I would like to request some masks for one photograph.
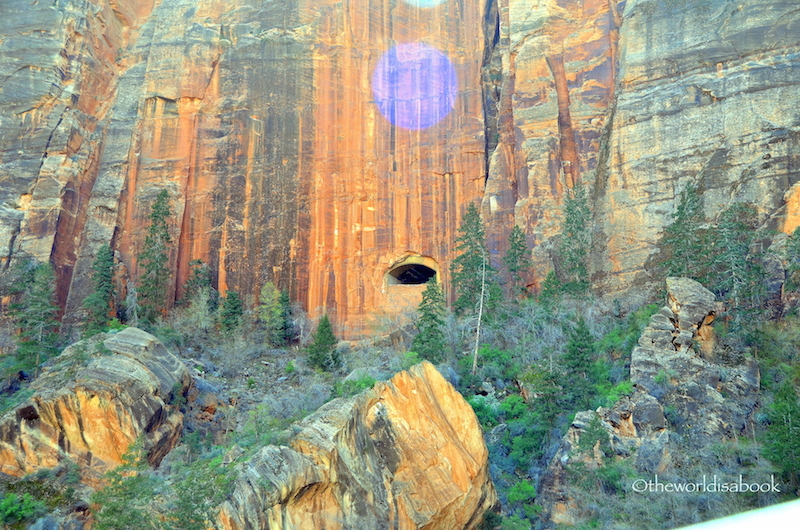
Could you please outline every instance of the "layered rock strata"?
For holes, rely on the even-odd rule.
[[[712,219],[733,202],[747,202],[757,207],[762,221],[769,220],[772,228],[791,230],[796,226],[793,194],[784,196],[800,177],[800,121],[796,103],[800,98],[800,86],[796,73],[800,63],[800,41],[797,30],[800,14],[793,0],[729,2],[725,0],[674,2],[655,0],[629,0],[625,5],[620,33],[618,89],[598,167],[595,195],[595,220],[594,285],[609,299],[643,287],[646,260],[655,252],[660,233],[671,220],[679,192],[691,183],[699,188],[706,216]]]
[[[414,3],[374,0],[359,2],[168,0],[156,3],[63,0],[49,6],[18,6],[0,27],[0,110],[0,181],[10,183],[0,191],[0,243],[6,264],[14,255],[54,261],[58,270],[59,296],[69,320],[76,320],[90,288],[86,279],[98,247],[111,243],[117,251],[120,297],[138,273],[136,258],[142,249],[151,203],[162,188],[172,195],[170,296],[178,296],[195,258],[210,264],[216,288],[237,291],[252,301],[268,280],[291,292],[315,316],[327,311],[345,334],[364,330],[382,313],[418,304],[421,289],[386,284],[387,271],[408,257],[430,260],[445,279],[460,217],[467,204],[482,197],[485,168],[480,72],[484,43],[482,24],[485,2],[418,7]],[[394,125],[380,113],[372,91],[376,66],[393,46],[418,42],[444,55],[452,65],[458,87],[450,111],[440,122],[419,131]],[[421,65],[420,90],[442,82]],[[25,39],[39,33],[35,47]]]
[[[483,513],[495,503],[495,493],[488,474],[488,454],[479,424],[471,408],[448,382],[428,363],[422,363],[353,398],[334,400],[298,424],[290,447],[266,446],[241,466],[232,500],[224,504],[219,520],[225,530],[295,529],[322,528],[330,529],[381,528],[442,530],[475,529],[481,523]]]
[[[184,365],[153,336],[135,328],[128,328],[115,334],[107,335],[74,344],[50,362],[41,375],[31,384],[32,396],[0,418],[0,471],[13,476],[22,476],[43,468],[53,468],[67,458],[78,464],[85,482],[95,486],[104,472],[121,463],[123,455],[134,441],[142,439],[149,464],[156,465],[179,442],[183,425],[183,415],[168,404],[180,394],[185,394],[190,387],[191,377]]]

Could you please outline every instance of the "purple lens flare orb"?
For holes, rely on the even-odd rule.
[[[416,42],[400,44],[387,51],[379,60],[372,78],[372,89],[376,104],[382,115],[395,126],[413,130],[425,129],[437,123],[450,113],[456,100],[458,89],[458,82],[455,68],[444,53],[423,43]]]

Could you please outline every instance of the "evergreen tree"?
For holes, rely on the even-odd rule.
[[[141,312],[139,316],[150,324],[154,323],[157,316],[167,308],[168,302],[169,283],[171,274],[169,267],[169,255],[171,239],[167,222],[171,215],[169,203],[169,194],[166,189],[162,189],[151,208],[150,222],[142,251],[139,256],[140,272],[138,290],[138,302]]]
[[[707,263],[704,258],[707,250],[706,232],[705,228],[706,220],[703,210],[701,198],[695,185],[689,185],[680,192],[677,205],[672,217],[672,222],[665,228],[658,245],[659,249],[659,262],[655,268],[655,274],[661,279],[668,276],[675,276],[692,278],[705,284],[707,280]]]
[[[327,314],[325,314],[320,320],[319,324],[312,338],[312,343],[308,346],[309,361],[312,366],[328,371],[332,371],[340,367],[341,361],[336,350],[336,346],[338,342]]]
[[[503,260],[509,272],[511,287],[511,292],[514,297],[523,296],[527,293],[524,280],[522,275],[532,267],[532,263],[524,232],[518,225],[514,225],[509,237],[509,249]]]
[[[20,301],[11,307],[12,314],[15,318],[16,326],[20,329],[17,339],[18,346],[17,357],[19,363],[23,369],[30,369],[38,367],[41,363],[58,352],[59,336],[58,338],[59,324],[57,317],[60,308],[56,305],[55,286],[55,274],[51,263],[42,263],[28,269],[23,277],[24,284]]]
[[[767,458],[782,470],[791,483],[794,491],[800,484],[800,401],[790,379],[786,379],[775,393],[774,400],[768,411],[768,416],[770,423],[765,436],[763,452]]]
[[[244,312],[242,300],[236,292],[230,291],[226,291],[226,295],[223,304],[221,312],[221,324],[223,332],[230,335],[241,327]]]
[[[589,407],[593,384],[590,377],[591,370],[594,360],[594,340],[585,321],[581,316],[578,320],[576,327],[570,331],[566,351],[562,357],[562,365],[566,372],[565,377],[565,398],[577,411]]]
[[[281,340],[279,346],[285,346],[291,343],[295,340],[295,328],[293,318],[293,310],[290,296],[288,291],[282,290],[279,298],[279,302],[281,309],[281,326],[279,332]]]
[[[708,238],[710,252],[705,253],[711,258],[708,265],[711,274],[707,286],[719,296],[726,300],[733,322],[738,325],[747,317],[757,317],[766,297],[762,256],[751,253],[751,248],[760,235],[757,225],[757,211],[752,205],[737,202],[723,212],[715,228]]]
[[[557,269],[557,275],[562,284],[563,291],[573,294],[580,294],[589,290],[588,263],[591,244],[591,211],[589,205],[587,192],[583,185],[579,184],[566,192],[563,213],[564,219],[559,240],[558,251],[559,263]]]
[[[451,281],[457,296],[453,308],[455,313],[460,316],[479,313],[480,307],[488,302],[490,291],[489,284],[494,283],[495,270],[489,262],[489,253],[486,247],[485,236],[485,230],[477,207],[474,203],[469,205],[463,217],[455,247],[456,256],[451,263]]]
[[[95,518],[94,529],[105,530],[156,529],[160,526],[148,509],[155,494],[155,483],[144,455],[141,441],[134,444],[122,457],[122,464],[106,474],[107,486],[92,495],[92,501],[101,507],[94,514]]]
[[[181,300],[181,304],[186,304],[191,303],[196,295],[202,292],[207,293],[207,302],[209,312],[215,312],[218,308],[219,298],[219,294],[212,286],[211,272],[209,266],[200,259],[195,259],[190,262],[191,272],[183,287],[183,294]]]
[[[417,326],[419,332],[412,342],[411,349],[416,352],[423,358],[435,363],[443,360],[446,342],[443,330],[446,309],[442,290],[438,283],[433,278],[427,285],[418,309],[420,317]]]
[[[281,304],[281,294],[272,282],[268,282],[260,290],[259,298],[258,317],[266,332],[270,344],[274,346],[281,346],[285,344],[284,340],[283,331],[284,321],[283,308]]]
[[[113,252],[110,246],[104,246],[99,249],[92,266],[92,280],[94,288],[91,294],[84,300],[83,307],[87,310],[88,314],[83,326],[83,337],[89,337],[106,330],[110,320],[109,313],[115,290],[113,280]]]

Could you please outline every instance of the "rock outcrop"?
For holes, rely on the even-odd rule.
[[[542,493],[538,501],[547,511],[554,523],[573,524],[574,499],[570,498],[567,471],[569,463],[578,459],[594,469],[604,465],[607,458],[628,459],[638,471],[650,476],[672,471],[672,454],[699,450],[712,444],[735,440],[739,437],[753,435],[752,415],[756,408],[759,385],[759,365],[752,359],[721,360],[714,357],[717,350],[711,323],[719,308],[712,293],[697,282],[686,278],[667,278],[667,305],[652,316],[632,353],[631,377],[635,390],[631,396],[624,397],[611,407],[578,413],[543,476]],[[603,434],[593,433],[592,447],[577,451],[583,437],[588,434],[593,423],[601,428]],[[604,454],[600,447],[606,447],[609,454]]]
[[[723,363],[715,358],[715,338],[710,324],[718,310],[714,295],[695,281],[687,278],[667,278],[668,305],[652,316],[631,356],[631,381],[640,388],[657,397],[660,403],[671,410],[673,420],[672,427],[693,446],[704,446],[714,440],[732,439],[749,429],[748,422],[756,403],[759,386],[759,371],[756,359],[746,358],[736,363]]]
[[[56,467],[63,460],[70,459],[80,466],[84,482],[94,486],[103,473],[121,463],[121,457],[135,440],[142,438],[149,463],[156,465],[179,441],[183,425],[183,415],[168,404],[179,394],[186,394],[192,381],[187,368],[153,336],[135,328],[127,328],[115,334],[102,335],[74,344],[48,363],[42,374],[31,384],[32,397],[0,417],[0,471],[13,476],[22,476],[40,469]]]
[[[488,474],[488,454],[479,424],[471,408],[449,383],[428,363],[422,363],[353,398],[334,400],[298,424],[290,447],[266,446],[241,466],[232,500],[224,504],[219,522],[225,530],[302,529],[314,528],[339,529],[381,529],[472,530],[480,524],[484,512],[495,503],[495,493]]]

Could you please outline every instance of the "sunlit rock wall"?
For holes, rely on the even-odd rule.
[[[481,80],[484,2],[407,3],[384,0],[274,2],[205,0],[164,0],[153,6],[64,1],[49,6],[21,5],[0,25],[2,128],[0,178],[3,182],[0,242],[4,257],[30,255],[43,260],[52,257],[58,266],[60,301],[67,306],[67,321],[79,321],[81,302],[88,293],[90,265],[99,247],[110,242],[117,251],[120,295],[124,297],[125,279],[138,277],[136,258],[142,248],[152,201],[162,188],[171,194],[171,297],[177,296],[195,258],[210,264],[219,291],[236,290],[252,303],[262,285],[269,280],[290,291],[315,317],[327,310],[342,331],[355,333],[369,329],[398,296],[388,292],[383,279],[390,266],[407,256],[431,259],[446,278],[449,252],[465,205],[482,197],[486,169]],[[392,124],[380,111],[373,91],[375,67],[393,46],[420,43],[449,59],[457,87],[442,119],[418,128]],[[423,95],[397,93],[396,99],[426,99],[425,86],[437,84],[437,70],[419,66]],[[419,301],[419,289],[399,297],[411,308]]]
[[[483,217],[490,222],[490,245],[498,258],[505,253],[509,231],[515,222],[525,229],[530,247],[536,247],[537,275],[528,279],[536,284],[550,267],[548,251],[541,245],[560,228],[561,206],[565,190],[579,182],[592,183],[608,109],[613,102],[617,64],[617,44],[622,2],[603,0],[498,0],[491,14],[496,24],[487,24],[490,44],[484,66],[484,80],[487,114],[489,178],[484,199]]]

